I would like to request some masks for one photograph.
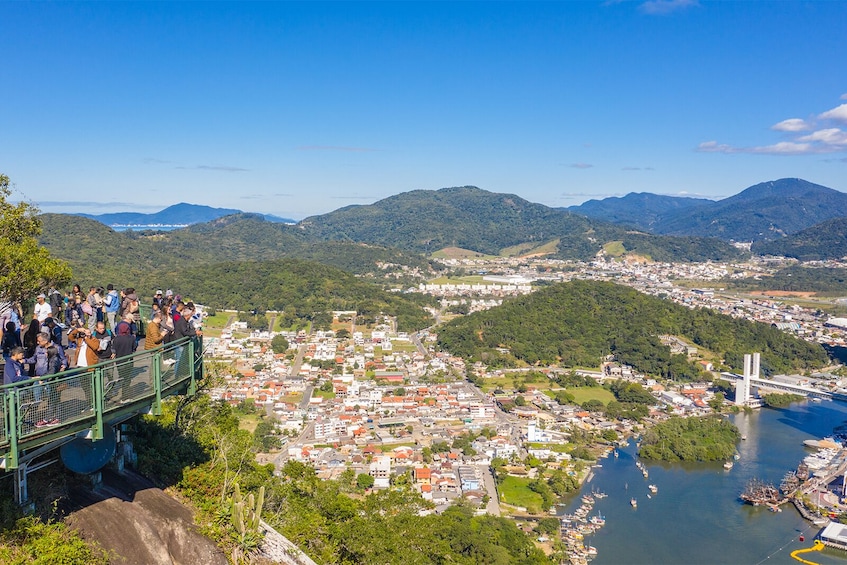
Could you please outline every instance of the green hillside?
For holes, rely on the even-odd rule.
[[[718,237],[723,239],[741,241],[756,241],[780,238],[788,234],[792,234],[834,217],[843,216],[847,210],[847,194],[800,179],[786,178],[754,185],[731,197],[703,206],[698,206],[682,210],[656,227],[655,233]]]
[[[349,206],[330,213],[305,219],[298,225],[308,237],[324,240],[356,241],[430,254],[441,249],[457,247],[488,255],[498,255],[501,250],[518,246],[532,248],[554,240],[558,241],[554,257],[564,259],[591,259],[607,242],[623,240],[627,251],[652,257],[657,260],[681,261],[728,260],[740,257],[740,252],[722,241],[702,238],[657,236],[629,232],[624,228],[527,201],[515,195],[493,193],[474,187],[454,187],[435,191],[419,190],[396,195],[367,206]]]
[[[187,265],[246,260],[270,260],[288,257],[309,259],[359,275],[381,272],[380,264],[400,265],[425,271],[430,269],[429,263],[419,254],[376,246],[345,242],[309,241],[298,228],[267,221],[256,215],[242,214],[224,217],[213,221],[170,232],[116,232],[96,221],[76,216],[60,214],[43,214],[44,229],[39,242],[56,256],[69,262],[78,281],[108,281],[123,285],[132,284],[139,288],[152,289],[161,286],[160,280],[163,273],[180,269]]]
[[[245,311],[254,309],[284,311],[289,319],[312,319],[330,310],[354,310],[366,317],[374,317],[380,314],[396,316],[401,329],[410,331],[424,328],[433,322],[421,306],[430,302],[429,298],[419,294],[410,295],[390,293],[337,268],[305,260],[287,258],[265,261],[246,261],[183,266],[179,271],[162,273],[160,283],[176,289],[190,289],[190,299],[212,307]]]
[[[765,372],[782,372],[822,366],[827,360],[827,355],[819,345],[807,343],[765,325],[729,317],[707,309],[690,309],[665,300],[642,294],[631,288],[604,282],[576,281],[548,287],[530,295],[505,302],[502,306],[451,321],[439,330],[439,344],[446,350],[469,359],[496,365],[545,364],[557,363],[565,367],[598,366],[606,355],[613,354],[620,360],[648,374],[677,378],[690,378],[698,371],[682,356],[671,355],[669,348],[661,344],[657,336],[667,334],[680,336],[697,345],[725,357],[727,364],[738,369],[742,355],[749,352],[762,352],[762,367]],[[497,352],[504,347],[509,353]]]
[[[769,277],[752,278],[725,281],[729,287],[745,290],[762,290],[801,292],[814,292],[822,295],[837,296],[847,295],[847,269],[841,268],[819,267],[807,267],[795,265],[780,270]]]
[[[752,251],[759,255],[769,255],[793,257],[803,261],[838,259],[847,256],[847,218],[841,217],[826,221],[781,239],[770,241],[753,243]],[[847,209],[843,209],[841,213],[847,213]]]

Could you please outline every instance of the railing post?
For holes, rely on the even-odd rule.
[[[102,366],[99,366],[94,369],[92,377],[93,378],[92,385],[93,408],[95,413],[95,421],[94,425],[91,429],[91,435],[90,439],[97,441],[103,439],[103,413],[105,408],[104,389],[104,381],[103,374],[106,368]]]
[[[150,412],[153,415],[161,415],[162,413],[161,403],[162,393],[162,380],[163,376],[162,363],[162,358],[167,347],[160,349],[153,355],[152,365],[153,369],[152,382],[155,395],[151,405]]]
[[[18,455],[19,421],[17,395],[18,391],[14,389],[7,389],[7,427],[10,449],[6,464],[6,469],[14,469],[18,467]]]
[[[27,503],[29,498],[28,494],[27,477],[27,465],[25,464],[16,468],[14,472],[14,493],[16,501],[19,506],[25,506]]]
[[[197,370],[196,350],[195,346],[197,338],[191,338],[188,344],[188,357],[191,361],[189,376],[190,380],[185,394],[192,395],[196,394],[196,384],[195,377]]]

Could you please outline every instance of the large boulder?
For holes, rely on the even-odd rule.
[[[84,538],[96,541],[113,556],[112,563],[123,565],[227,565],[227,559],[213,542],[199,533],[193,521],[192,511],[154,486],[145,478],[131,472],[120,474],[103,470],[103,482],[95,489],[77,490],[70,498],[74,509],[66,521],[73,527],[80,531]]]

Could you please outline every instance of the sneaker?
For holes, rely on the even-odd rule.
[[[40,428],[44,427],[48,425],[48,422],[45,420],[39,420],[35,425],[36,428]]]
[[[173,359],[167,359],[161,362],[165,365],[171,365],[175,364],[176,361]]]
[[[50,420],[47,423],[47,425],[51,426],[60,425],[61,421],[57,418],[55,418]]]
[[[133,402],[133,400],[131,399],[123,399],[119,402],[122,404],[125,404]]]

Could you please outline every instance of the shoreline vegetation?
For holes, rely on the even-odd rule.
[[[711,416],[683,418],[675,416],[664,422],[660,422],[646,430],[643,436],[638,456],[646,460],[673,462],[693,461],[702,462],[724,461],[732,459],[736,450],[736,445],[741,437],[737,427],[723,416]]]

